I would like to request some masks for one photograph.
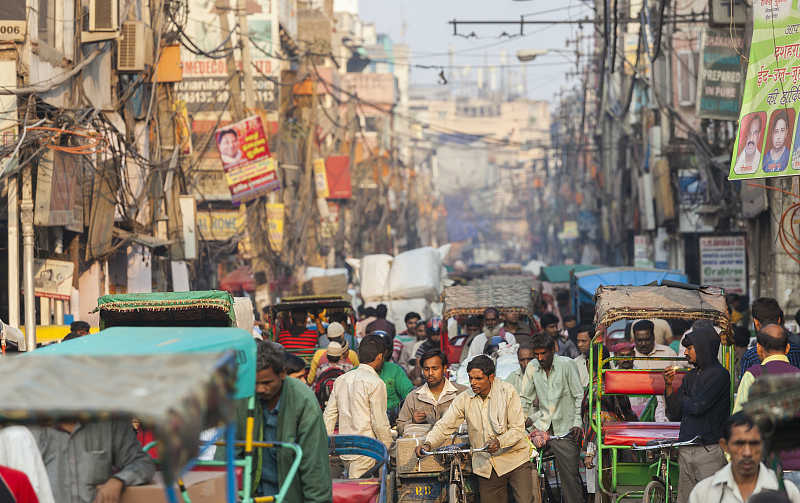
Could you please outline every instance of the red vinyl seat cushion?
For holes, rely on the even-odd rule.
[[[635,443],[639,446],[643,446],[651,440],[678,439],[680,428],[680,422],[657,423],[655,422],[612,422],[602,424],[603,436],[603,444],[607,446],[631,446]]]
[[[644,395],[663,395],[665,388],[665,384],[661,370],[609,370],[602,373],[604,393],[613,394]],[[673,381],[673,389],[677,389],[681,384],[686,371],[677,372]]]
[[[377,501],[380,493],[380,479],[333,479],[333,503],[372,503]]]

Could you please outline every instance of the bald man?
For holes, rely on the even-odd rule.
[[[789,351],[788,338],[788,332],[779,324],[770,324],[762,327],[757,333],[757,352],[760,363],[752,366],[746,370],[742,377],[738,390],[733,412],[737,412],[742,409],[742,404],[748,400],[750,388],[756,378],[765,373],[772,375],[790,373],[800,373],[800,370],[790,364],[786,355]]]

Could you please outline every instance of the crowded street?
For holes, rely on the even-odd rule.
[[[598,2],[591,0],[481,0],[63,0],[1,0],[0,10],[0,313],[0,503],[800,503],[800,5],[778,0]]]

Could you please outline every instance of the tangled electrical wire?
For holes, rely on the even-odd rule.
[[[791,259],[800,264],[800,240],[793,224],[800,212],[800,195],[774,187],[747,182],[749,186],[768,189],[783,193],[799,200],[787,208],[781,216],[778,237],[782,247],[786,253]],[[787,217],[789,223],[786,225]]]

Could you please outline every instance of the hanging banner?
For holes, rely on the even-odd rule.
[[[215,136],[224,170],[227,183],[231,193],[232,201],[234,205],[253,200],[260,196],[279,188],[274,159],[270,157],[270,152],[263,122],[261,116],[257,115],[219,129],[215,132]]]
[[[717,30],[705,27],[701,36],[701,56],[697,78],[696,118],[713,119],[734,121],[738,119],[743,86],[743,65],[744,61],[737,52],[743,46],[742,33],[734,30],[732,39],[730,30]]]
[[[285,211],[284,204],[280,203],[266,203],[267,217],[267,221],[268,237],[271,247],[275,252],[279,252],[282,250],[282,246],[284,230],[284,215]]]
[[[325,159],[321,158],[318,158],[313,161],[313,170],[316,193],[318,198],[328,198],[330,195],[325,165]]]
[[[747,294],[746,249],[745,238],[741,236],[731,236],[727,237],[700,237],[700,260],[701,284],[722,287],[728,293]]]
[[[796,175],[800,173],[800,139],[797,135],[798,127],[797,122],[800,105],[800,44],[797,37],[800,32],[800,15],[793,7],[794,3],[782,0],[762,0],[753,4],[754,26],[745,87],[739,121],[739,132],[734,149],[729,179],[746,179]]]

